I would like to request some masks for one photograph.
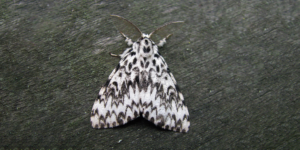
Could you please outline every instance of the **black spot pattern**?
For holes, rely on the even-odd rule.
[[[145,53],[149,53],[150,51],[150,47],[145,48],[147,47],[143,47],[144,54]]]
[[[135,81],[138,85],[139,83],[139,76],[136,76],[135,79]]]
[[[118,71],[120,67],[120,63],[119,62],[116,68],[116,73]]]
[[[144,118],[147,119],[148,119],[149,115],[149,113],[148,110],[145,114]]]
[[[130,116],[127,118],[127,122],[131,121],[132,120]]]
[[[180,92],[180,89],[178,85],[176,84],[175,86],[177,91]]]
[[[150,120],[153,124],[154,122],[154,118],[152,116]]]
[[[137,54],[135,52],[131,52],[131,56],[133,56]]]
[[[132,64],[130,62],[128,66],[129,70],[131,70],[132,66]]]
[[[167,68],[167,73],[170,73],[171,72],[169,68]]]
[[[125,60],[126,60],[128,55],[127,55],[122,59]]]
[[[134,116],[136,119],[139,115],[137,111],[134,112]]]
[[[154,58],[152,62],[154,67],[155,65],[156,67],[156,60]]]
[[[164,126],[164,122],[160,122],[156,125],[159,127],[160,127]]]
[[[132,86],[132,81],[129,81],[127,85],[127,87]]]
[[[137,61],[137,59],[135,57],[133,60],[133,64],[135,65]]]
[[[146,68],[148,68],[149,64],[149,61],[147,61],[145,67]]]
[[[113,85],[118,86],[118,84],[115,80],[113,83]]]
[[[105,84],[104,86],[108,86],[110,82],[110,79],[108,79]]]
[[[115,81],[114,80],[113,85],[116,85],[114,86],[118,87],[118,83]]]

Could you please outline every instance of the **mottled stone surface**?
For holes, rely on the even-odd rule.
[[[235,149],[295,149],[300,147],[300,46],[300,2],[296,0],[292,1],[229,0],[209,1],[181,1],[177,0],[165,1],[123,1],[117,2],[94,0],[73,1],[47,0],[39,1],[27,0],[0,0],[0,142],[0,149],[17,148],[76,149],[80,148],[89,149]],[[108,56],[110,52],[119,54],[127,47],[122,37],[112,25],[109,14],[116,14],[126,18],[135,24],[143,31],[148,33],[167,22],[174,21],[185,21],[185,25],[169,39],[167,44],[160,51],[174,75],[183,94],[190,113],[190,130],[187,134],[161,130],[144,119],[138,119],[118,128],[97,130],[92,128],[89,119],[92,106],[101,86],[104,85],[110,73],[118,63],[119,59]]]

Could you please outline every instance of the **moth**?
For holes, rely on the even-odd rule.
[[[177,83],[166,62],[159,52],[157,47],[161,47],[166,43],[166,39],[171,36],[173,31],[176,30],[177,26],[184,22],[179,21],[168,23],[148,34],[144,34],[134,24],[122,17],[115,15],[111,15],[115,25],[121,34],[125,37],[125,41],[130,47],[126,49],[122,54],[118,55],[109,53],[112,56],[119,57],[120,59],[119,63],[109,76],[104,86],[101,88],[92,108],[90,120],[93,128],[113,128],[124,124],[136,118],[141,116],[161,128],[181,132],[187,132],[190,126],[188,109],[184,102],[184,98],[178,87]]]

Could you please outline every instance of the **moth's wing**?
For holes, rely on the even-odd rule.
[[[184,103],[184,98],[178,87],[175,79],[169,69],[162,56],[156,54],[157,57],[153,57],[153,60],[155,60],[155,63],[151,62],[151,66],[149,72],[149,79],[152,84],[148,86],[146,92],[139,94],[145,96],[142,98],[143,116],[145,118],[161,128],[181,132],[188,132],[190,124],[189,119],[189,113],[187,107]]]
[[[149,34],[149,37],[157,44],[162,40],[165,38],[167,38],[175,32],[182,26],[184,22],[182,21],[174,21],[176,22],[171,22],[164,25],[158,28]]]
[[[130,61],[132,62],[131,57],[127,57],[127,59],[122,58],[117,66],[110,75],[104,87],[101,88],[99,92],[98,98],[96,99],[92,108],[91,116],[90,120],[93,128],[110,128],[118,126],[126,123],[140,116],[140,110],[139,91],[137,87],[138,86],[134,80],[138,73],[137,71],[129,71],[127,63]]]
[[[141,36],[142,38],[142,32],[132,23],[126,19],[120,16],[116,15],[111,15],[112,17],[113,22],[116,27],[118,30],[120,32],[126,36],[134,41],[140,38]]]

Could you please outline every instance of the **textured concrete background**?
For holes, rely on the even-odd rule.
[[[178,0],[162,1],[132,1],[128,0],[117,2],[94,0],[73,1],[69,0],[0,0],[0,127],[0,148],[47,148],[123,149],[133,148],[138,149],[233,149],[296,149],[300,147],[300,32],[300,0],[283,1],[279,0],[216,0],[212,1],[200,0],[182,1]],[[174,21],[185,21],[185,25],[176,33],[160,51],[168,64],[182,90],[190,113],[191,129],[187,134],[161,130],[144,119],[138,119],[124,126],[112,129],[95,130],[91,126],[89,120],[91,108],[99,90],[119,60],[109,56],[109,52],[120,53],[127,47],[124,41],[112,24],[109,14],[116,14],[124,17],[136,24],[141,30],[148,33],[167,22]]]

